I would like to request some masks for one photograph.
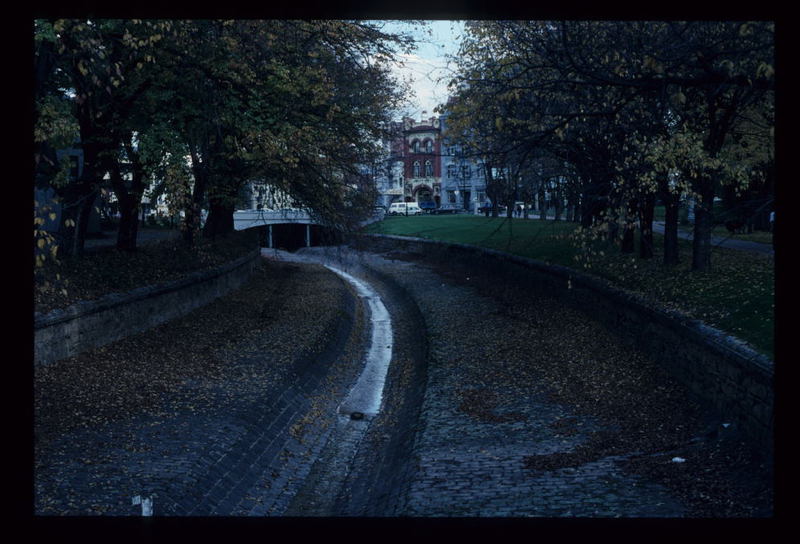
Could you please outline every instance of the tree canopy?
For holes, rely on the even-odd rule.
[[[289,196],[298,206],[306,207],[322,221],[340,228],[350,228],[370,212],[373,199],[360,167],[374,162],[403,88],[392,79],[388,64],[397,51],[412,47],[410,37],[383,33],[379,24],[361,21],[227,20],[35,20],[35,164],[38,186],[55,188],[63,208],[59,245],[67,255],[81,253],[89,212],[100,192],[112,190],[120,205],[121,218],[118,248],[135,249],[137,214],[143,193],[156,176],[176,212],[182,212],[186,242],[192,242],[199,234],[201,210],[208,210],[204,234],[214,236],[233,230],[233,208],[244,183],[258,180]],[[82,175],[74,180],[65,175],[56,151],[76,144],[84,154]]]
[[[710,234],[714,220],[712,203],[724,191],[740,195],[762,182],[772,163],[774,132],[774,26],[772,22],[658,21],[474,21],[467,24],[467,35],[457,56],[457,74],[451,82],[451,126],[462,139],[482,142],[484,152],[509,166],[523,167],[525,162],[542,163],[542,157],[578,174],[582,226],[632,234],[633,223],[638,220],[646,241],[652,226],[652,207],[657,196],[668,208],[668,229],[678,216],[669,209],[690,198],[695,208],[693,269],[702,270],[710,266]],[[666,248],[665,239],[665,261],[673,263],[677,256]]]

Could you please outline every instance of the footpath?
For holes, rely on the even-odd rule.
[[[769,255],[774,255],[774,247],[769,244],[736,239],[730,236],[725,237],[713,236],[711,242],[714,246]],[[683,239],[690,240],[693,238],[693,233],[682,229],[678,229],[678,236]],[[663,234],[664,230],[664,222],[655,221],[653,225],[654,232]]]

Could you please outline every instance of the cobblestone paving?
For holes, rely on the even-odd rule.
[[[624,460],[642,453],[631,449],[564,462],[565,458],[604,434],[616,437],[615,421],[593,413],[582,400],[554,397],[537,372],[541,357],[558,357],[563,346],[537,343],[545,329],[582,326],[587,319],[554,304],[537,306],[535,319],[524,311],[515,312],[472,286],[477,278],[450,276],[405,254],[357,254],[339,249],[328,252],[346,260],[379,291],[392,315],[395,346],[380,413],[373,420],[345,421],[335,412],[361,368],[364,311],[355,303],[339,346],[318,364],[280,361],[271,342],[291,342],[299,324],[310,317],[305,307],[288,308],[270,330],[272,336],[230,346],[225,379],[185,376],[180,387],[167,390],[160,408],[145,410],[131,400],[129,413],[110,423],[98,422],[60,433],[51,429],[36,451],[36,513],[42,515],[137,515],[139,507],[131,504],[132,495],[155,496],[155,515],[270,516],[557,517],[681,517],[690,515],[688,505],[665,487],[625,469]],[[333,273],[298,264],[295,280],[313,280],[313,284],[290,286],[311,293],[335,293],[340,304],[354,304],[353,295]],[[600,337],[603,330],[586,325],[581,342],[586,342],[586,331]],[[193,392],[204,390],[206,402],[202,407]],[[556,459],[552,466],[534,461]]]
[[[302,303],[276,310],[285,318],[267,325],[267,334],[246,338],[216,353],[225,371],[215,378],[184,374],[179,353],[161,386],[158,402],[139,405],[135,400],[136,388],[157,380],[142,370],[115,368],[113,361],[130,350],[121,342],[105,348],[99,364],[108,364],[111,370],[90,374],[82,371],[82,365],[91,366],[95,359],[80,356],[37,371],[41,374],[56,372],[79,378],[64,387],[102,390],[116,372],[131,371],[142,385],[133,387],[127,413],[116,413],[112,421],[92,416],[76,429],[57,429],[47,422],[54,416],[37,412],[34,486],[36,515],[139,515],[142,507],[132,504],[133,496],[152,497],[155,516],[280,515],[289,503],[324,444],[335,416],[335,407],[360,369],[361,312],[347,286],[327,271],[289,265],[296,271],[282,289],[304,289],[312,298],[332,306],[324,311]],[[189,315],[139,336],[136,341],[167,342],[185,326],[204,321],[210,313],[212,321],[225,317],[218,301]],[[59,411],[77,413],[75,404],[57,395],[57,382],[37,380],[37,393]],[[258,312],[264,302],[252,299],[253,309],[244,304],[232,304],[246,312]],[[264,287],[245,287],[246,298],[263,292]],[[313,327],[305,326],[310,309],[320,321]],[[96,395],[101,403],[105,397],[101,391]]]
[[[489,384],[478,381],[479,373],[470,372],[471,365],[503,365],[496,355],[499,348],[509,342],[500,338],[495,345],[477,344],[475,339],[486,339],[485,330],[508,331],[508,323],[493,300],[478,296],[467,287],[448,284],[438,275],[424,267],[401,261],[392,262],[373,260],[369,263],[394,276],[415,298],[425,316],[431,343],[427,386],[415,451],[418,465],[402,515],[417,516],[469,516],[473,517],[540,516],[550,517],[571,516],[672,517],[683,515],[683,508],[663,487],[624,473],[611,457],[576,467],[536,472],[525,467],[528,456],[570,451],[586,440],[587,432],[601,430],[601,424],[585,416],[576,416],[565,406],[546,401],[534,384],[524,396],[514,387],[502,388],[498,382]],[[470,391],[474,397],[503,399],[490,413],[478,414],[463,405],[463,391]],[[562,434],[554,423],[567,420],[580,432]],[[527,353],[505,356],[530,357]]]

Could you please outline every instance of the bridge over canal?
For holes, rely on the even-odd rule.
[[[282,248],[292,250],[304,247],[323,245],[335,238],[334,230],[322,225],[305,210],[299,209],[280,209],[278,210],[239,210],[234,213],[234,229],[239,230],[258,228],[262,230],[261,243],[262,247],[271,248]]]
[[[332,227],[322,224],[310,214],[307,210],[294,208],[273,210],[239,210],[234,213],[234,230],[243,230],[253,228],[262,229],[261,244],[263,248],[294,250],[304,247],[331,245],[341,243],[341,232]],[[382,219],[382,214],[376,214],[363,223],[365,224]]]

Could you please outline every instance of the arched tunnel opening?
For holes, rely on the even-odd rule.
[[[286,223],[267,225],[257,227],[260,232],[260,246],[264,248],[274,248],[292,252],[303,247],[337,245],[342,243],[343,239],[341,232],[335,229],[318,225],[310,225],[298,223]]]

